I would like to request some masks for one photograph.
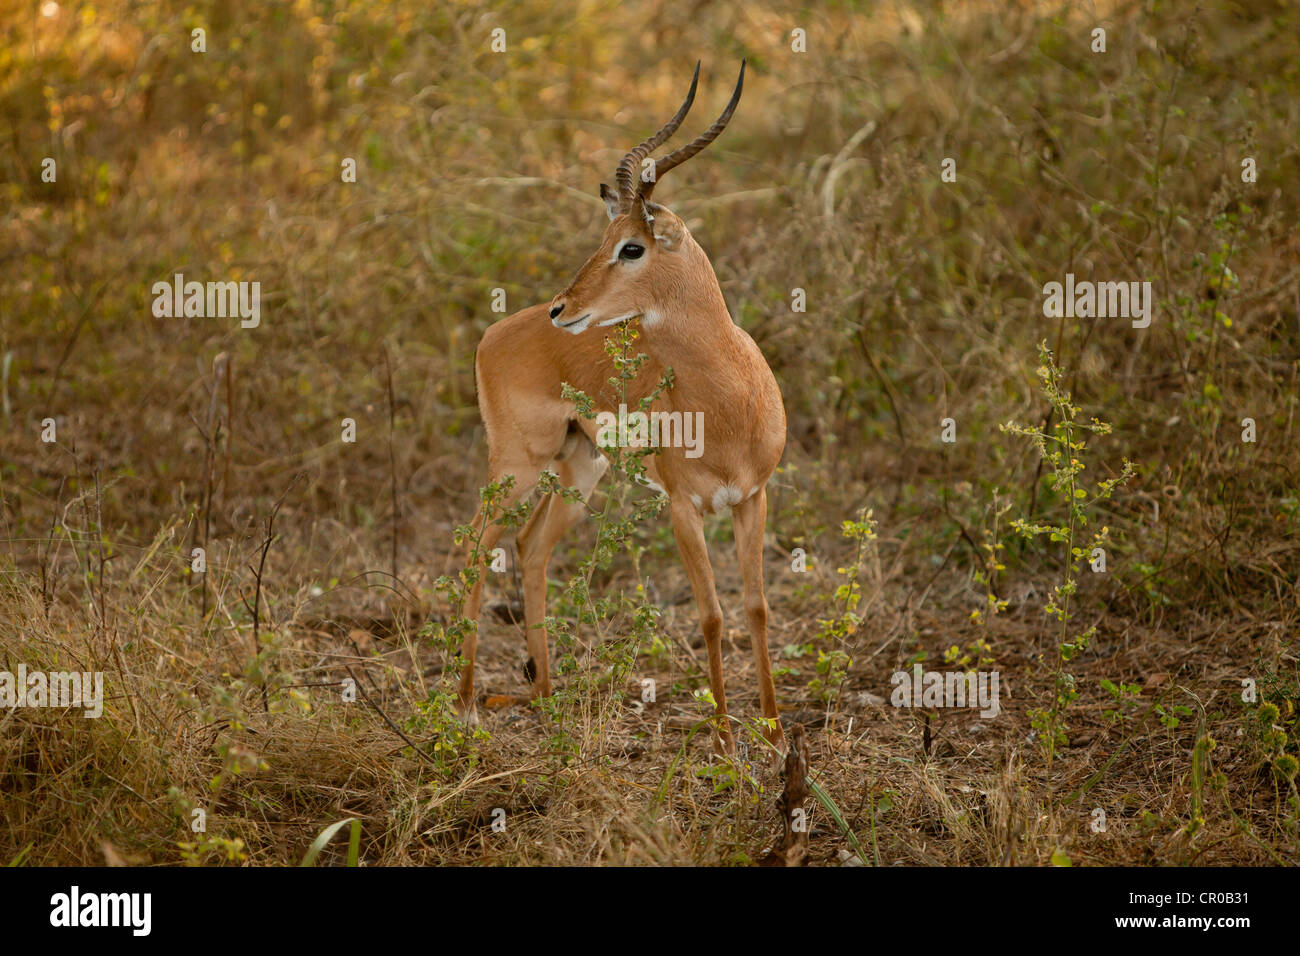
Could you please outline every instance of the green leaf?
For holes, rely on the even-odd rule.
[[[815,781],[806,776],[805,781],[817,799],[829,813],[842,833],[848,841],[859,859],[865,862],[867,856],[855,833],[847,823],[839,807],[830,795]]]
[[[347,866],[356,868],[358,859],[361,822],[358,818],[349,817],[328,826],[318,835],[309,848],[300,865],[302,867],[309,867],[314,866],[317,859],[324,848],[339,830],[346,824],[352,824],[349,840],[349,845],[347,857]]]

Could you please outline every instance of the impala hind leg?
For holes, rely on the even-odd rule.
[[[586,513],[585,502],[608,467],[608,462],[582,433],[576,433],[576,440],[566,442],[565,453],[552,464],[560,486],[580,490],[582,501],[571,502],[556,494],[548,494],[517,538],[523,581],[527,646],[529,655],[528,673],[534,698],[551,695],[548,634],[543,626],[546,613],[547,568],[554,547],[572,525]]]
[[[714,577],[708,554],[702,515],[683,495],[671,500],[670,510],[675,538],[690,581],[700,616],[700,626],[706,641],[709,667],[709,679],[719,726],[714,735],[715,750],[729,754],[735,754],[735,746],[727,716],[721,652],[722,613],[716,594]]]
[[[744,585],[745,610],[757,675],[762,713],[772,725],[765,732],[766,738],[783,753],[786,745],[778,711],[767,642],[767,625],[768,607],[764,592],[762,555],[766,513],[766,489],[760,488],[758,492],[733,508],[733,524],[739,564]]]

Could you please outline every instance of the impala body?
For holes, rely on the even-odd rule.
[[[673,369],[674,385],[655,400],[652,411],[702,414],[703,442],[689,457],[685,448],[665,446],[644,459],[648,478],[668,494],[674,532],[699,610],[708,652],[710,683],[719,715],[727,715],[721,663],[721,614],[704,535],[704,515],[731,510],[763,714],[770,719],[769,741],[784,745],[767,648],[762,556],[767,484],[783,453],[787,425],[779,387],[757,344],[732,321],[709,259],[677,216],[649,198],[660,176],[708,145],[726,126],[743,88],[744,67],[727,109],[709,130],[690,144],[646,167],[655,173],[634,182],[633,170],[677,129],[693,101],[699,69],[684,104],[667,126],[625,156],[616,174],[617,190],[600,186],[610,220],[599,248],[551,304],[532,306],[489,327],[475,355],[479,404],[488,437],[490,479],[515,478],[504,506],[512,506],[533,491],[543,470],[554,471],[561,486],[578,488],[586,499],[608,466],[597,445],[598,425],[560,395],[563,382],[591,396],[597,411],[616,412],[621,402],[631,409],[656,388],[666,368]],[[551,693],[547,634],[543,628],[547,564],[556,542],[585,511],[584,505],[547,494],[517,536],[524,587],[527,634],[534,697]],[[615,370],[605,348],[606,328],[636,320],[643,331],[634,348],[650,357],[623,393],[609,381]],[[473,687],[476,633],[465,640],[460,702],[464,715],[476,720]],[[480,554],[493,548],[504,530],[481,511],[474,520]],[[482,574],[465,604],[468,618],[478,621]],[[714,740],[724,750],[734,749],[725,718]]]

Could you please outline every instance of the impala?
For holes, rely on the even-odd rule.
[[[650,198],[662,176],[701,151],[724,130],[742,94],[744,62],[734,92],[719,118],[699,138],[655,161],[647,158],[679,128],[695,97],[699,65],[683,104],[667,125],[625,155],[615,171],[616,187],[599,186],[610,220],[599,247],[552,302],[527,308],[489,326],[475,355],[478,401],[487,434],[490,480],[515,479],[501,507],[513,507],[534,489],[544,469],[558,476],[559,486],[579,489],[585,502],[609,464],[598,449],[597,425],[561,396],[564,382],[591,396],[596,410],[612,413],[623,401],[630,407],[654,390],[666,369],[673,369],[675,385],[657,397],[651,408],[666,414],[698,415],[706,427],[698,449],[664,447],[644,459],[648,480],[667,495],[675,538],[697,603],[708,655],[709,680],[718,716],[714,747],[735,752],[726,709],[721,650],[722,617],[704,534],[704,515],[731,509],[746,611],[768,740],[781,751],[784,746],[769,658],[762,558],[766,511],[765,487],[785,450],[786,418],[778,385],[757,344],[731,318],[710,261],[677,215]],[[524,589],[529,676],[534,698],[551,694],[548,636],[543,627],[548,561],[558,540],[586,510],[584,504],[548,493],[516,535]],[[650,357],[621,396],[609,382],[613,369],[600,329],[635,320],[640,322],[638,349]],[[466,720],[477,721],[473,692],[476,628],[464,640],[459,702]],[[481,509],[471,526],[480,537],[468,548],[467,565],[494,548],[504,529]],[[477,625],[483,576],[481,570],[466,600],[465,613]]]

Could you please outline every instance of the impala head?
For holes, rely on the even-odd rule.
[[[710,128],[692,142],[655,161],[645,162],[651,153],[670,138],[686,117],[695,96],[699,72],[698,63],[688,94],[675,115],[659,131],[626,154],[617,168],[614,189],[602,183],[599,189],[610,220],[600,246],[579,271],[569,286],[552,300],[549,315],[554,325],[577,335],[592,326],[612,326],[641,315],[646,326],[653,326],[667,301],[690,302],[692,286],[703,274],[717,286],[707,259],[678,216],[650,198],[662,175],[701,151],[719,135],[730,120],[742,92],[745,66],[743,60],[739,78],[726,108]]]

